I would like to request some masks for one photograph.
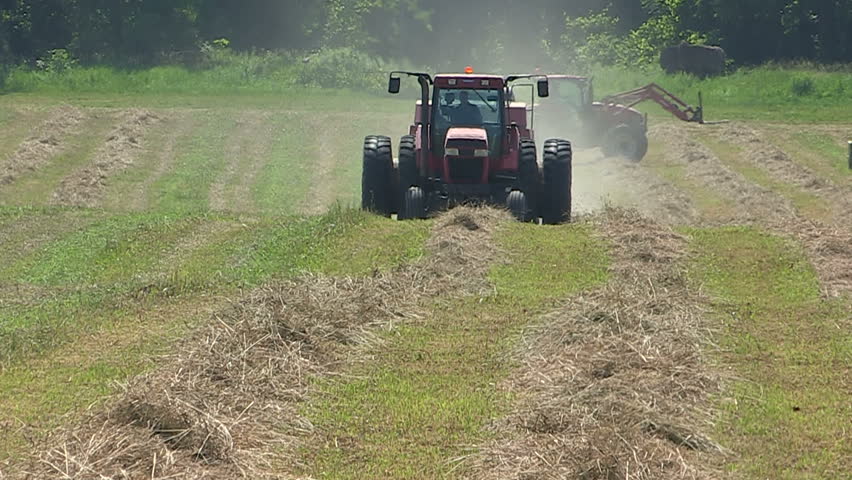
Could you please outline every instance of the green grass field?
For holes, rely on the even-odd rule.
[[[0,96],[0,173],[14,165],[16,178],[0,185],[0,474],[16,475],[59,427],[74,425],[88,409],[106,405],[120,383],[154,369],[189,333],[218,320],[216,314],[267,283],[317,274],[339,278],[369,278],[418,268],[430,259],[437,221],[399,222],[360,212],[360,148],[365,134],[390,134],[395,144],[411,122],[413,100],[309,88],[259,79],[240,89],[218,77],[170,69],[125,73],[82,69],[69,78],[37,78],[21,71],[10,81],[16,92]],[[720,369],[728,379],[711,404],[694,406],[713,414],[713,438],[736,455],[707,461],[736,478],[843,478],[852,469],[849,428],[852,295],[841,272],[852,263],[852,224],[841,214],[852,176],[844,169],[843,132],[849,133],[848,73],[766,68],[703,81],[652,74],[597,73],[600,94],[655,80],[685,94],[700,89],[712,114],[740,120],[762,133],[760,139],[831,185],[833,190],[804,187],[753,157],[741,144],[721,139],[710,128],[673,130],[704,150],[653,135],[647,160],[629,169],[608,158],[574,176],[617,204],[669,222],[647,205],[680,208],[671,191],[685,196],[696,214],[672,225],[688,238],[690,250],[678,266],[696,289],[706,293],[707,369]],[[289,407],[304,416],[312,431],[286,453],[274,448],[266,454],[299,457],[276,473],[328,478],[462,478],[471,471],[466,459],[499,433],[490,427],[510,412],[520,399],[499,385],[523,366],[510,357],[522,330],[570,300],[616,281],[609,272],[616,258],[591,221],[554,228],[502,223],[488,245],[483,294],[452,292],[426,300],[410,319],[373,332],[380,341],[334,358],[334,374],[310,379],[309,394]],[[106,151],[121,161],[83,186],[96,193],[87,204],[65,203],[55,192]],[[113,146],[116,126],[130,112],[149,111],[157,120],[134,128],[133,142]],[[80,124],[64,125],[68,108],[81,112]],[[650,122],[680,127],[655,113]],[[757,200],[746,195],[756,187],[764,193]],[[29,140],[52,146],[30,148]],[[789,201],[791,212],[775,207]]]
[[[852,357],[848,301],[826,300],[821,298],[818,278],[799,248],[782,238],[749,228],[690,231],[697,255],[694,261],[694,276],[717,296],[725,330],[720,340],[725,351],[723,361],[735,368],[739,379],[730,386],[730,400],[724,404],[719,429],[729,445],[743,457],[729,468],[745,478],[844,478],[852,469],[852,449],[848,441],[845,420],[852,416],[852,406],[848,401],[849,386],[848,370]]]

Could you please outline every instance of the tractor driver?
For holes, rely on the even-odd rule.
[[[469,92],[466,90],[461,90],[459,96],[460,104],[453,109],[452,120],[453,124],[458,125],[477,126],[482,125],[483,121],[482,114],[478,106],[477,106],[469,102]]]
[[[452,121],[455,111],[456,107],[455,102],[455,93],[452,91],[448,91],[444,96],[444,103],[441,107],[441,112],[448,121]]]

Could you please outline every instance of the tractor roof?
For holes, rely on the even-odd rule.
[[[474,73],[476,74],[458,73],[443,73],[439,74],[436,74],[434,78],[436,79],[451,78],[469,78],[492,79],[496,79],[503,80],[503,77],[499,75],[489,74],[482,74]]]
[[[443,88],[474,88],[478,89],[487,88],[502,88],[504,85],[504,77],[497,75],[457,73],[459,74],[439,74],[434,77],[434,82],[436,86]]]
[[[561,80],[584,81],[589,81],[591,78],[584,76],[580,76],[560,74],[546,74],[547,78],[550,80]]]

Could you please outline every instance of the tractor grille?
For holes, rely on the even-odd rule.
[[[486,158],[476,158],[472,156],[473,152],[471,150],[470,157],[450,158],[448,162],[449,166],[449,177],[453,183],[472,184],[480,183],[482,179]]]

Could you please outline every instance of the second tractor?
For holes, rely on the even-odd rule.
[[[594,100],[594,91],[591,77],[547,74],[551,89],[550,98],[540,101],[536,110],[546,133],[557,135],[571,131],[572,140],[582,148],[600,147],[607,156],[620,156],[636,162],[641,161],[648,151],[648,118],[633,107],[648,100],[654,102],[679,119],[688,122],[704,123],[703,106],[699,92],[699,107],[693,107],[659,85],[653,83],[636,89],[610,95],[599,101]],[[532,97],[531,103],[537,101]]]

